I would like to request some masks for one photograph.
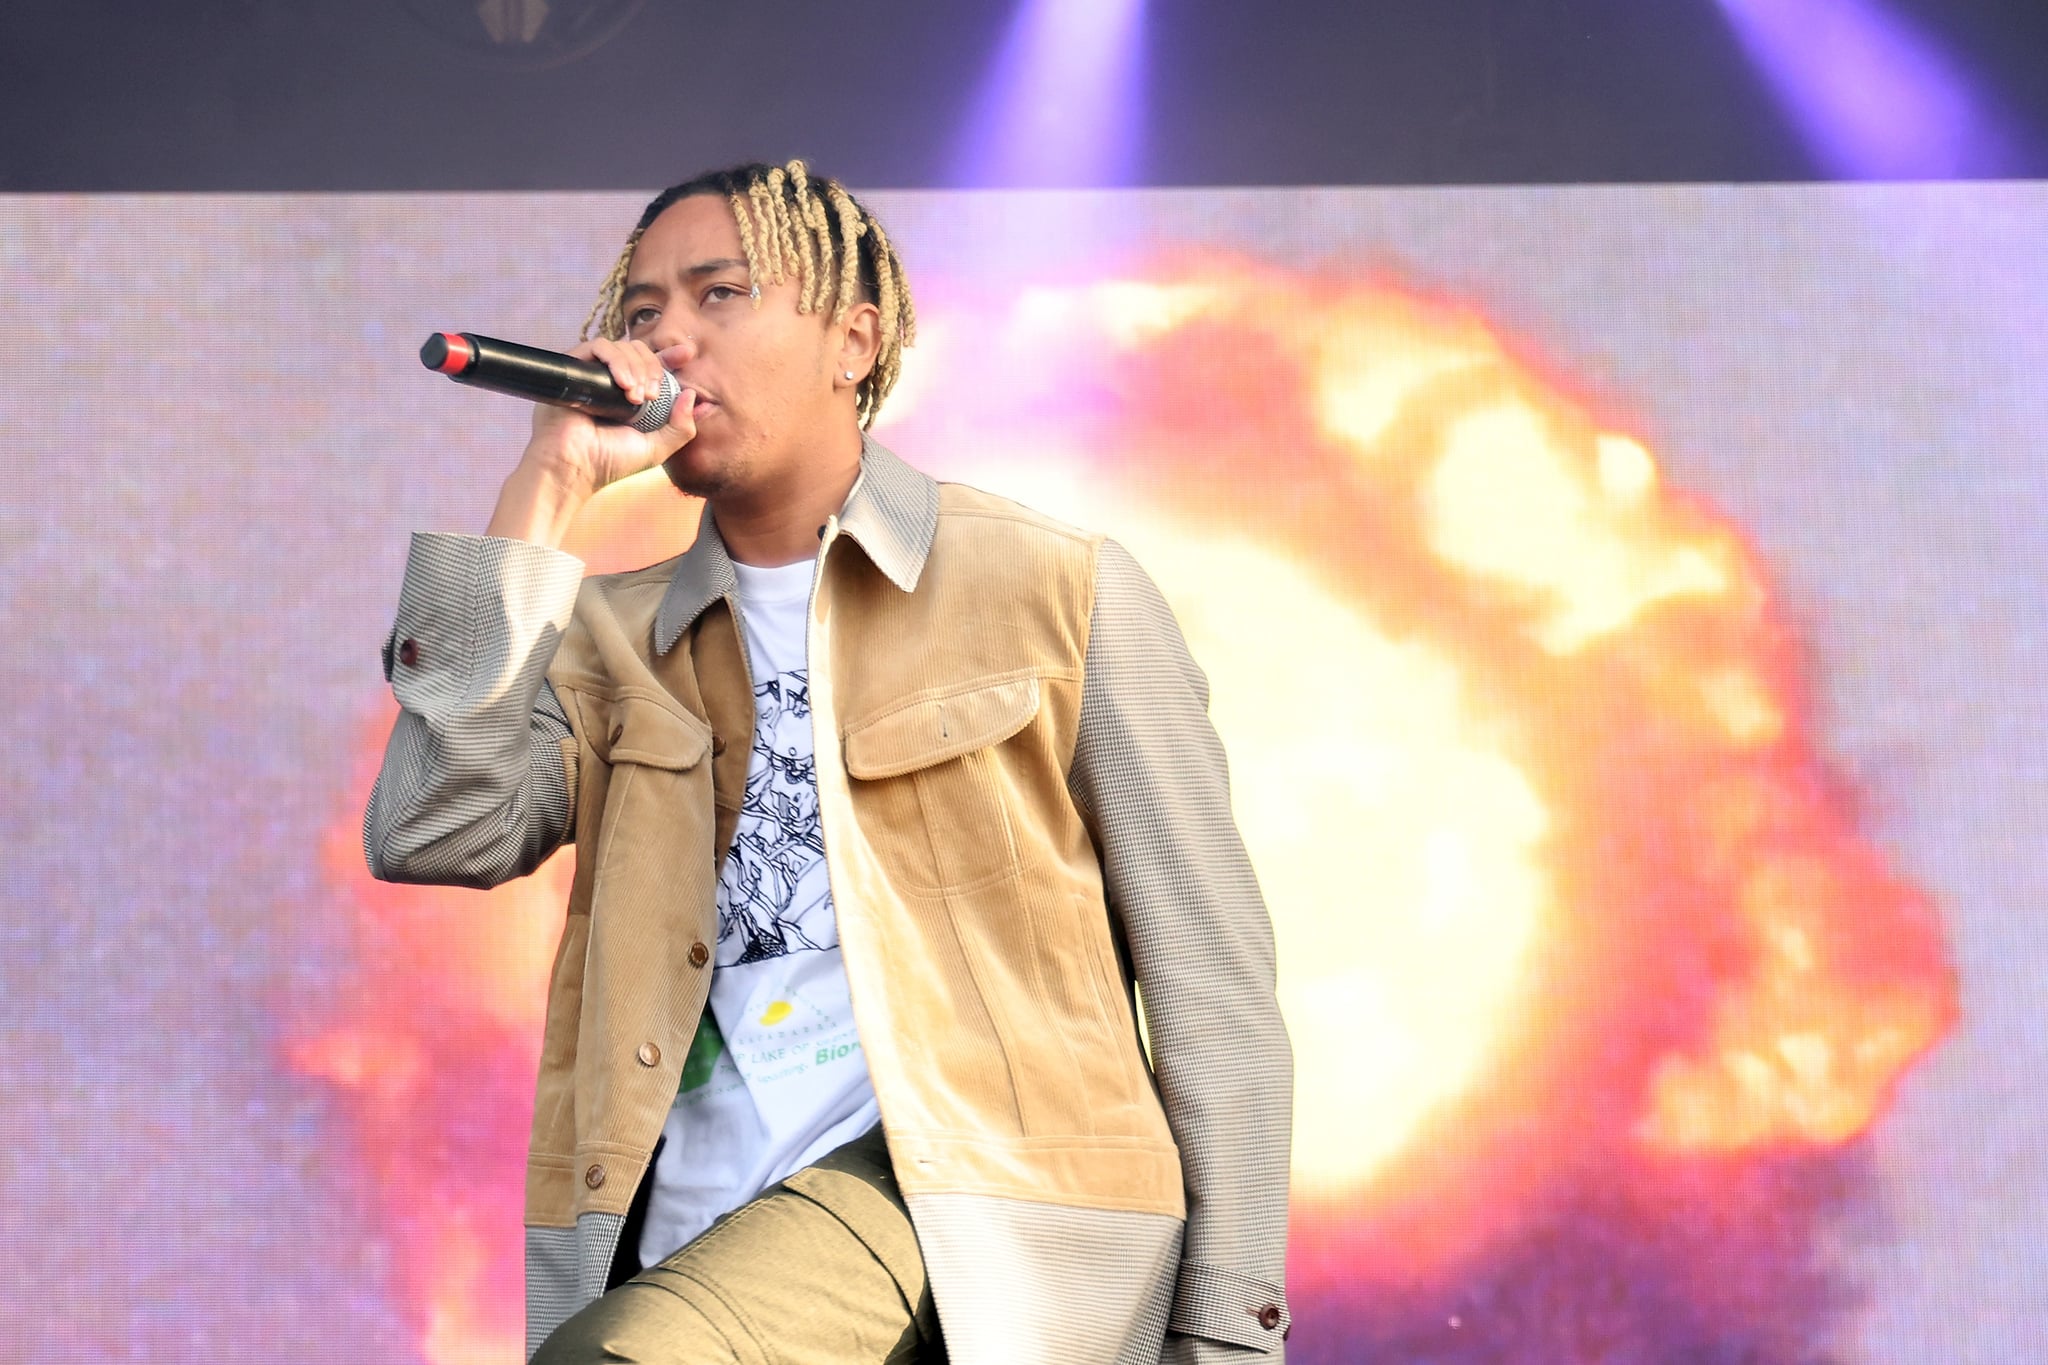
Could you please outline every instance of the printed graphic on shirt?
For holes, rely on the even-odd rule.
[[[821,1125],[873,1101],[838,948],[792,954],[722,970],[683,1071],[676,1102],[678,1111],[704,1116],[715,1125],[734,1128],[758,1127],[765,1141],[801,1146]]]
[[[680,1074],[678,1093],[685,1094],[698,1089],[710,1081],[721,1057],[725,1055],[724,1040],[717,1023],[714,1009],[706,1008],[702,1014],[698,1027]]]
[[[811,568],[801,564],[776,569],[734,565],[746,603],[742,617],[749,662],[757,682],[754,742],[740,817],[720,873],[718,949],[704,1016],[686,1058],[656,1169],[640,1246],[642,1264],[653,1264],[762,1189],[873,1127],[879,1117],[852,1008],[829,889],[815,785],[805,632]]]
[[[721,874],[723,891],[717,960],[720,967],[758,962],[798,951],[827,949],[837,945],[836,923],[830,902],[816,792],[807,669],[781,671],[757,685],[754,750],[736,834]]]

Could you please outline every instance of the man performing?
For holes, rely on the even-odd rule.
[[[1290,1321],[1283,1290],[1292,1060],[1276,1002],[1271,928],[1230,812],[1224,756],[1206,717],[1207,688],[1161,595],[1126,551],[1003,499],[921,475],[867,437],[915,329],[902,265],[880,225],[843,188],[792,163],[710,173],[662,193],[628,239],[575,355],[603,363],[637,403],[671,371],[684,390],[666,426],[650,434],[544,406],[483,536],[416,535],[384,664],[401,709],[366,816],[366,857],[380,878],[486,887],[529,872],[571,840],[577,865],[547,1008],[526,1186],[528,1349],[544,1362],[1217,1362],[1280,1354]],[[707,506],[693,547],[662,565],[588,579],[558,544],[580,506],[602,486],[656,465]]]

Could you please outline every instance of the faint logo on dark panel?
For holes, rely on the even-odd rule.
[[[562,65],[588,55],[617,35],[642,8],[646,0],[401,0],[404,9],[437,37],[497,66],[530,70]]]

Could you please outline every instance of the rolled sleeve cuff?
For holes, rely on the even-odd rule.
[[[565,552],[525,541],[448,533],[415,533],[411,542],[396,617],[380,651],[383,670],[402,702],[440,700],[451,682],[458,694],[480,668],[495,672],[509,662],[516,668],[528,657],[531,644],[546,635],[560,636],[572,613],[585,566]]]
[[[1291,1316],[1282,1290],[1278,1286],[1216,1266],[1186,1260],[1181,1264],[1168,1331],[1266,1351],[1279,1350],[1291,1327]]]

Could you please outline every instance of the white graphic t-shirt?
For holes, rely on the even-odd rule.
[[[824,859],[814,769],[804,626],[814,565],[804,562],[775,569],[735,565],[757,718],[743,806],[718,886],[719,934],[709,1004],[683,1067],[678,1095],[666,1123],[639,1248],[641,1264],[649,1266],[678,1250],[722,1215],[875,1125],[880,1119],[853,1019]]]

